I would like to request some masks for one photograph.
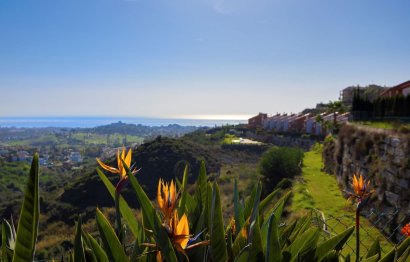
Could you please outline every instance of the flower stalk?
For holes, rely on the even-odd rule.
[[[356,175],[356,173],[353,177],[352,186],[354,193],[351,193],[349,199],[352,199],[356,201],[356,217],[355,221],[356,227],[356,262],[360,261],[360,212],[367,202],[369,198],[368,198],[371,194],[373,191],[369,189],[370,181],[365,181],[362,175]]]
[[[115,231],[117,236],[121,243],[125,242],[124,241],[124,232],[122,226],[121,220],[121,216],[119,204],[121,191],[128,182],[127,168],[131,168],[132,151],[133,150],[129,149],[127,155],[126,152],[125,147],[123,147],[121,153],[117,149],[117,167],[112,167],[107,165],[97,158],[96,160],[103,169],[115,174],[119,174],[119,180],[115,188],[115,194],[114,198],[115,206]],[[132,175],[139,171],[133,168]]]

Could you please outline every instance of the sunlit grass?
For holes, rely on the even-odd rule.
[[[410,128],[410,124],[400,123],[389,122],[381,121],[359,121],[357,122],[353,122],[353,124],[354,124],[371,127],[376,128],[385,129],[389,130],[396,129],[400,127]]]
[[[355,215],[354,206],[343,197],[340,189],[338,188],[335,176],[327,174],[321,171],[322,165],[321,152],[317,150],[305,153],[302,178],[296,180],[293,189],[294,195],[291,210],[294,214],[292,215],[302,214],[313,208],[315,208],[323,212],[328,219],[327,221],[329,228],[334,230],[334,233],[340,233],[345,230],[347,226],[351,226],[355,225],[354,217]],[[361,250],[361,255],[366,255],[368,246],[369,248],[373,242],[373,239],[367,236],[364,230],[368,231],[374,238],[379,237],[383,253],[392,248],[392,246],[379,231],[375,228],[363,217],[361,217],[361,225],[365,229],[361,231],[360,237],[363,244]],[[355,245],[355,238],[352,236],[347,244],[354,249]],[[348,246],[343,252],[353,254],[351,249]],[[332,218],[332,217],[340,218],[338,220]]]

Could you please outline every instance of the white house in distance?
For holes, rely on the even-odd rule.
[[[281,114],[277,113],[277,114],[268,116],[262,119],[262,125],[263,129],[272,130],[279,132],[306,133],[316,135],[326,135],[329,131],[324,128],[321,123],[317,121],[317,116],[315,116],[310,113],[304,114],[300,113],[296,114],[291,113],[290,115],[286,114],[287,113]],[[340,114],[336,111],[336,121],[340,124],[345,123],[349,120],[350,113],[346,113]],[[334,122],[334,114],[325,112],[319,115],[323,120],[323,122]]]

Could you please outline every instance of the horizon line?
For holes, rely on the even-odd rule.
[[[59,118],[63,119],[70,118],[124,118],[128,119],[132,118],[153,119],[175,119],[198,120],[247,120],[254,115],[248,114],[194,114],[190,115],[181,115],[159,116],[143,116],[121,115],[27,115],[5,116],[0,115],[0,119],[13,119],[13,118],[17,119],[32,118],[32,119],[39,118]]]

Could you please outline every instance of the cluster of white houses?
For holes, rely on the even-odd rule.
[[[329,122],[333,123],[335,116],[337,123],[342,124],[347,122],[349,118],[349,113],[341,113],[343,114],[335,113],[323,113],[319,116],[308,113],[308,114],[278,114],[269,116],[269,115],[264,113],[260,113],[253,117],[248,120],[248,126],[262,128],[269,130],[273,130],[277,132],[302,133],[317,135],[319,136],[328,134],[331,131],[326,129],[323,123]]]

